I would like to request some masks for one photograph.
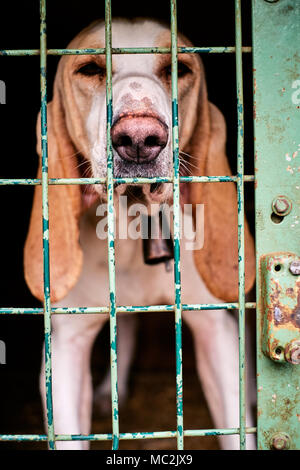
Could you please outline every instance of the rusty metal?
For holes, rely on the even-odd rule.
[[[296,255],[289,253],[267,254],[261,261],[262,288],[263,296],[262,300],[264,313],[263,322],[262,348],[264,353],[273,360],[277,362],[288,362],[296,365],[300,362],[300,279],[294,276],[290,271],[290,265],[299,259]]]
[[[293,364],[300,364],[300,340],[295,340],[293,341],[289,342],[285,349],[285,353],[284,351],[286,361],[287,361]]]
[[[292,208],[292,204],[288,197],[284,196],[278,196],[273,200],[272,204],[272,208],[274,213],[280,216],[284,216],[288,215],[291,212]]]
[[[274,434],[271,439],[270,447],[275,450],[288,450],[290,447],[290,436],[286,433],[282,432],[278,432]]]

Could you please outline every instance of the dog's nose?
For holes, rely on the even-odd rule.
[[[137,163],[147,163],[155,159],[166,145],[168,140],[168,127],[155,117],[141,116],[136,117],[132,116],[125,116],[117,121],[113,126],[111,132],[113,146],[123,160],[133,161]]]

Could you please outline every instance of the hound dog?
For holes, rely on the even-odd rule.
[[[113,111],[112,138],[115,177],[169,177],[173,175],[171,92],[171,54],[149,54],[129,55],[115,54],[112,60]],[[105,55],[71,55],[61,57],[55,79],[53,98],[48,105],[49,178],[77,178],[82,176],[105,177],[107,169],[106,140]],[[96,211],[99,204],[107,199],[105,185],[83,186],[72,185],[49,186],[50,240],[50,276],[52,305],[61,307],[104,306],[109,304],[107,241],[97,238],[96,228],[99,218]],[[237,213],[236,189],[233,182],[180,184],[181,204],[204,204],[204,244],[201,249],[189,250],[181,242],[182,298],[183,303],[217,303],[236,300],[238,296]],[[53,400],[55,433],[88,434],[91,428],[92,388],[90,358],[93,341],[109,317],[105,315],[52,315]],[[227,310],[183,311],[183,319],[191,329],[194,341],[197,369],[215,426],[221,428],[239,427],[238,333],[237,323]],[[179,135],[181,174],[206,175],[231,175],[225,151],[226,131],[223,115],[208,99],[203,66],[197,54],[183,53],[178,58]],[[116,291],[118,305],[174,304],[173,273],[166,271],[163,264],[147,265],[143,262],[141,239],[115,239],[116,266]],[[170,47],[170,29],[159,22],[145,19],[126,20],[115,19],[112,24],[112,47]],[[25,277],[32,294],[43,300],[42,213],[41,186],[36,186],[24,257]],[[114,189],[116,205],[121,195],[131,195],[148,206],[172,201],[172,183],[156,185],[142,184],[135,186],[121,184]],[[86,28],[69,44],[70,48],[105,48],[105,29],[103,21],[98,21]],[[245,220],[246,292],[252,287],[255,275],[253,241]],[[234,435],[220,437],[221,447],[228,449],[238,448],[239,438]],[[87,442],[56,442],[59,449],[87,449]],[[128,370],[131,351],[120,354],[124,372]],[[182,35],[178,35],[178,46],[191,46],[190,42]],[[44,400],[44,358],[41,373],[41,391]],[[38,139],[37,150],[40,155],[40,121],[38,117],[37,132]],[[247,448],[254,448],[254,437],[249,435]],[[126,382],[120,369],[120,388]],[[247,421],[251,425],[250,411],[247,405]],[[41,157],[37,175],[41,178]]]

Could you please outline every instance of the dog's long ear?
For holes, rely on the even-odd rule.
[[[194,183],[190,185],[190,203],[195,204],[204,204],[204,244],[202,249],[195,250],[194,255],[195,263],[200,274],[208,288],[214,296],[225,301],[235,301],[238,297],[238,249],[237,194],[235,183],[229,182],[223,183],[218,182],[214,183]],[[190,154],[197,157],[197,175],[212,176],[232,175],[225,152],[226,136],[226,125],[222,114],[215,106],[208,101],[205,82],[203,77],[200,92],[198,111],[198,118],[192,139],[188,148]],[[255,277],[255,266],[254,243],[245,219],[245,291],[249,291],[253,285]]]
[[[76,282],[81,271],[82,259],[82,253],[79,243],[79,233],[78,222],[81,206],[81,196],[80,187],[76,185],[50,185],[48,189],[49,199],[49,230],[50,252],[50,282],[51,300],[55,302],[63,298]],[[77,166],[74,156],[76,151],[69,137],[65,122],[59,91],[55,89],[53,101],[48,106],[48,168],[49,178],[66,178],[79,177]],[[42,223],[42,186],[35,186],[34,197],[29,228],[24,250],[24,268],[26,281],[33,295],[42,301],[43,297],[43,272]],[[37,151],[39,155],[39,165],[37,177],[41,179],[41,156],[40,117],[39,113],[37,124]]]

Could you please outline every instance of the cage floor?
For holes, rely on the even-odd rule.
[[[133,375],[130,390],[130,397],[120,410],[120,432],[163,430],[176,430],[176,423],[174,417],[175,406],[174,393],[174,375],[169,372],[139,372]],[[195,428],[208,428],[213,427],[204,399],[201,388],[196,377],[186,377],[185,382],[184,409],[185,426],[190,429]],[[21,412],[9,418],[11,432],[21,431],[25,433],[45,433],[41,421],[41,408],[38,398],[22,403],[18,403],[17,407]],[[120,449],[129,450],[145,450],[176,449],[176,439],[145,439],[143,440],[128,440],[120,441]],[[201,449],[218,450],[218,443],[216,437],[191,437],[185,438],[185,446],[186,450]],[[101,415],[94,408],[92,431],[96,433],[105,433],[111,431],[111,417]],[[46,444],[42,442],[2,442],[0,446],[1,450],[8,449],[15,450],[22,449],[39,450],[46,449]],[[92,442],[91,449],[111,449],[111,441]],[[20,376],[20,383],[24,384],[28,378]]]
[[[173,329],[174,322],[173,315],[146,314],[139,317],[140,324],[137,347],[131,373],[127,400],[120,408],[120,432],[176,430],[176,422],[174,340]],[[38,385],[39,365],[27,363],[25,369],[3,368],[1,376],[4,386],[0,391],[1,407],[0,432],[8,434],[20,433],[25,434],[45,433],[42,421],[42,413]],[[184,425],[186,429],[206,429],[214,427],[208,411],[204,396],[196,373],[192,340],[190,332],[184,325],[183,332],[184,356]],[[92,357],[92,369],[94,386],[99,383],[105,372],[105,366],[109,363],[108,330],[106,326],[95,344]],[[144,439],[140,440],[120,440],[120,449],[137,450],[147,449],[152,450],[159,449],[171,450],[176,449],[176,439]],[[185,446],[187,450],[199,449],[218,450],[218,438],[211,436],[185,438]],[[94,405],[92,428],[92,433],[111,433],[111,415],[104,416]],[[0,450],[35,449],[46,449],[46,442],[1,442]],[[111,449],[111,441],[91,442],[91,449]],[[40,354],[40,341],[34,348],[35,356]]]

